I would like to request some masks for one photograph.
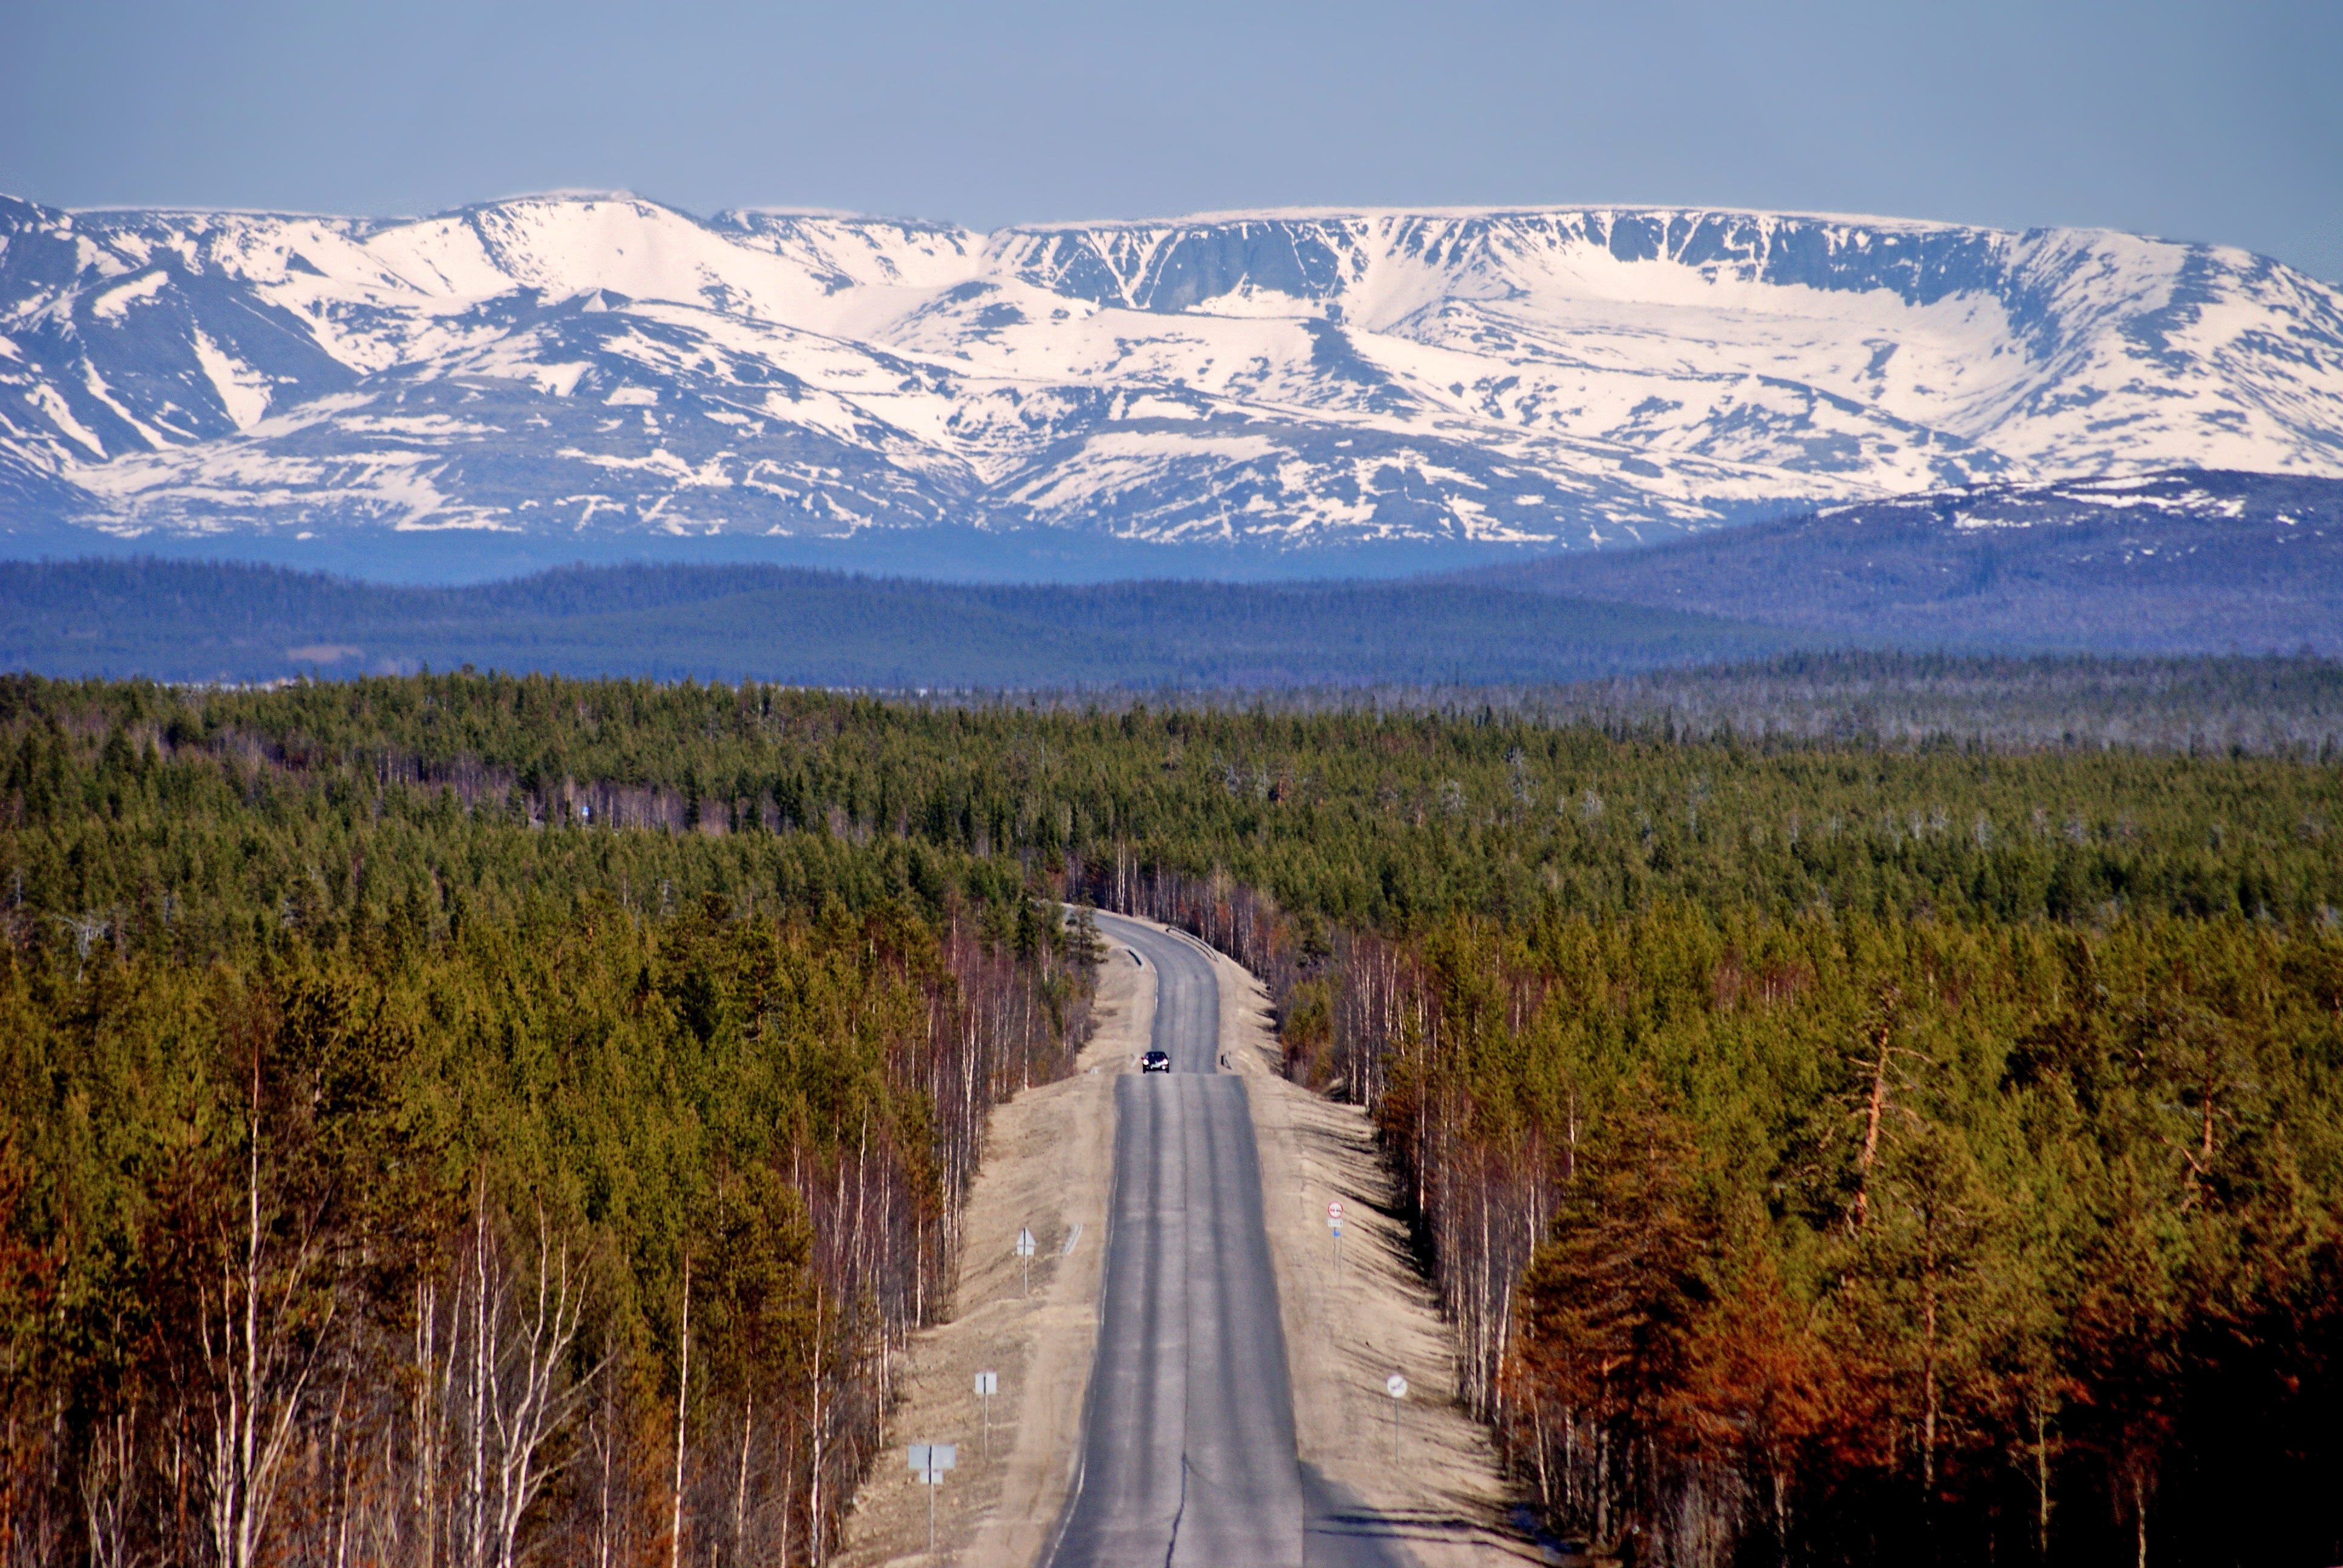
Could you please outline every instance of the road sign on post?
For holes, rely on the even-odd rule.
[[[1386,1390],[1393,1401],[1393,1463],[1398,1463],[1399,1457],[1400,1406],[1409,1390],[1405,1377],[1395,1372],[1386,1381]]]
[[[990,1398],[997,1392],[997,1372],[990,1371],[979,1371],[974,1376],[974,1392],[982,1400],[983,1414],[984,1452],[988,1462],[990,1458],[989,1428]]]
[[[1030,1229],[1021,1226],[1015,1245],[1015,1253],[1020,1257],[1022,1272],[1022,1293],[1030,1297],[1030,1260],[1036,1252],[1036,1241]]]
[[[1339,1201],[1331,1201],[1327,1208],[1327,1222],[1329,1227],[1338,1282],[1342,1275],[1341,1244],[1342,1235],[1342,1206]]]
[[[946,1473],[956,1467],[956,1444],[920,1443],[910,1445],[908,1451],[910,1468],[921,1483],[929,1487],[929,1554],[932,1557],[934,1551],[935,1489],[941,1485]]]

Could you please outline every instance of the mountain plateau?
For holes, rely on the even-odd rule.
[[[112,552],[240,557],[413,580],[479,578],[572,559],[759,560],[963,577],[1377,574],[1674,538],[1717,526],[1965,487],[2074,481],[2187,467],[2343,478],[2343,293],[2244,251],[2083,230],[2000,231],[1912,221],[1655,208],[1260,213],[978,231],[908,220],[747,210],[702,218],[629,196],[509,199],[417,220],[54,208],[0,199],[0,551],[19,557]]]

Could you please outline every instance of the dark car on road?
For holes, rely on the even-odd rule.
[[[1170,1072],[1172,1069],[1172,1060],[1168,1052],[1159,1049],[1151,1049],[1144,1053],[1141,1063],[1142,1072]]]

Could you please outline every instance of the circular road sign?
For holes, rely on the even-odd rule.
[[[1403,1398],[1407,1394],[1408,1385],[1404,1376],[1395,1372],[1387,1379],[1385,1386],[1388,1393],[1396,1400]]]

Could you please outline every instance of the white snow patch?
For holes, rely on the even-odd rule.
[[[130,282],[108,289],[94,297],[91,306],[91,315],[100,320],[120,320],[133,304],[152,299],[169,284],[167,273],[158,270],[143,275]]]
[[[266,416],[272,397],[268,380],[247,364],[218,347],[199,328],[193,333],[192,343],[197,360],[211,382],[225,411],[239,430],[247,429]]]
[[[561,397],[573,396],[578,382],[590,367],[585,361],[531,365],[528,377],[540,392]]]
[[[393,436],[407,439],[420,440],[440,437],[469,437],[499,433],[497,427],[463,420],[448,415],[435,413],[419,415],[379,414],[346,415],[335,421],[337,427],[352,433]]]
[[[1200,417],[1200,412],[1190,405],[1167,397],[1151,395],[1137,395],[1121,401],[1118,415],[1120,418],[1130,420],[1154,418],[1192,421]]]
[[[113,396],[109,387],[94,366],[84,361],[84,383],[92,395],[131,427],[151,446],[159,448],[173,444],[161,433],[138,418],[124,405]]]
[[[25,400],[37,409],[67,436],[83,446],[102,460],[106,457],[101,439],[75,418],[65,398],[53,387],[45,383],[36,383],[25,392]]]
[[[668,448],[660,447],[643,457],[589,452],[577,447],[565,447],[558,454],[563,457],[609,470],[641,472],[663,477],[682,487],[729,488],[736,482],[723,465],[729,453],[720,453],[695,467]]]

